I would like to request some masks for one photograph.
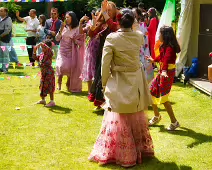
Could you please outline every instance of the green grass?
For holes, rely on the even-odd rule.
[[[13,34],[16,36],[22,37],[26,37],[27,35],[26,31],[25,30],[26,24],[22,23],[15,23],[14,21],[13,26]]]
[[[0,154],[0,170],[21,169],[72,169],[77,170],[124,169],[119,166],[113,165],[99,166],[98,164],[89,162],[87,159],[99,132],[102,119],[102,114],[93,112],[94,107],[93,104],[87,101],[86,84],[83,84],[84,90],[81,95],[72,95],[65,90],[65,81],[63,84],[63,91],[55,93],[55,99],[57,106],[51,109],[38,105],[33,104],[39,100],[39,76],[34,77],[40,70],[27,67],[24,69],[10,69],[8,74],[1,74],[0,77],[4,77],[6,80],[0,80]],[[162,118],[160,123],[150,129],[154,144],[156,158],[152,160],[144,160],[143,165],[138,165],[129,169],[140,170],[212,170],[212,126],[211,122],[212,118],[212,100],[207,96],[194,89],[193,87],[184,87],[179,83],[174,85],[170,98],[173,104],[173,108],[181,126],[176,132],[168,133],[165,129],[170,123],[167,114],[162,106],[160,107]],[[27,58],[21,57],[20,62],[28,62]],[[148,113],[150,119],[153,115],[151,109]],[[17,76],[30,76],[30,78],[21,78]],[[16,110],[15,107],[20,107],[20,110]],[[10,80],[6,79],[11,76]]]

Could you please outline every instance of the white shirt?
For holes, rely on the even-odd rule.
[[[26,22],[26,30],[33,30],[37,30],[37,29],[39,25],[39,21],[36,16],[33,20],[30,16],[28,16],[23,18]],[[36,32],[28,31],[27,31],[28,37],[35,37],[36,36]]]

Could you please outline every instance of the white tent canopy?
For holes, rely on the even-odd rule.
[[[190,40],[192,23],[193,4],[193,0],[181,0],[181,11],[178,24],[177,38],[181,47],[181,51],[178,55],[176,62],[176,76],[180,76],[179,75],[185,65],[187,61],[188,55],[188,48]]]

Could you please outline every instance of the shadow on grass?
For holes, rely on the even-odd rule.
[[[166,111],[166,109],[164,108],[162,109],[158,107],[158,111],[161,112],[162,111]],[[148,110],[153,110],[152,106],[150,106],[149,105]],[[171,105],[177,104],[174,102],[170,102]]]
[[[17,67],[16,65],[15,69],[22,70],[25,68],[22,66],[21,67],[19,66]],[[10,65],[9,67],[9,71],[11,69],[14,69],[13,66]]]
[[[98,110],[94,110],[93,113],[98,114],[96,115],[103,116],[104,114],[104,110],[102,109]]]
[[[9,76],[25,76],[27,75],[23,72],[10,72],[10,69],[6,75]]]
[[[207,135],[200,133],[198,133],[190,129],[184,127],[180,127],[178,130],[172,131],[167,131],[165,127],[163,126],[165,125],[154,125],[154,127],[158,127],[160,128],[160,132],[164,132],[169,133],[175,135],[177,135],[189,137],[194,139],[195,141],[192,143],[186,146],[189,148],[192,148],[200,144],[205,143],[212,142],[212,136]]]
[[[176,82],[172,84],[175,86],[182,87],[184,87],[186,86],[182,83],[184,82]]]
[[[79,93],[73,93],[66,91],[62,91],[58,92],[68,96],[74,96],[72,95],[81,97],[88,96],[88,92],[87,91],[83,91]]]
[[[154,158],[149,160],[144,159],[142,164],[141,165],[137,165],[133,167],[129,168],[123,168],[121,169],[135,170],[139,170],[143,169],[148,170],[192,170],[192,167],[184,165],[182,165],[178,166],[175,162],[163,162],[157,159],[158,158]],[[121,168],[122,167],[114,164],[113,164],[107,164],[109,165],[105,165],[102,167],[107,167],[105,168],[120,170]]]
[[[56,106],[49,108],[50,111],[57,114],[69,114],[72,110],[72,109],[59,106]]]

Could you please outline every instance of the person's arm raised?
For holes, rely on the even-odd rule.
[[[80,19],[79,26],[79,33],[82,34],[84,33],[83,27],[83,23],[84,21],[88,21],[89,19],[89,17],[85,16],[84,16]]]
[[[16,11],[16,16],[19,21],[24,22],[25,20],[25,19],[20,17],[20,12],[18,11]]]

